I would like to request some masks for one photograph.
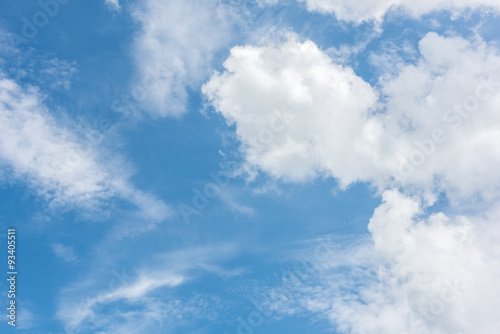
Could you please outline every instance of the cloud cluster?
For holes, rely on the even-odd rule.
[[[242,145],[249,167],[255,166],[276,177],[294,181],[302,181],[323,172],[331,173],[346,184],[367,176],[376,167],[372,161],[367,165],[355,164],[361,160],[366,160],[367,148],[371,140],[371,134],[380,126],[368,120],[370,114],[376,107],[377,95],[373,88],[354,73],[352,69],[335,64],[312,41],[300,42],[296,36],[290,36],[287,41],[263,46],[234,47],[224,65],[226,72],[214,75],[202,89],[218,112],[224,116],[228,123],[236,125],[236,133]]]
[[[500,325],[493,310],[497,309],[500,292],[496,283],[500,277],[498,258],[498,202],[500,186],[497,172],[500,168],[500,117],[498,112],[500,105],[500,52],[478,38],[472,40],[429,33],[419,41],[419,54],[412,65],[403,63],[382,76],[375,87],[366,82],[351,69],[336,64],[311,41],[303,42],[293,35],[282,41],[254,46],[234,47],[224,65],[226,71],[214,75],[202,90],[217,111],[235,128],[246,170],[257,170],[287,182],[304,182],[320,175],[335,177],[342,187],[362,181],[376,185],[383,195],[383,202],[375,211],[369,225],[371,241],[341,259],[317,265],[328,268],[307,281],[282,285],[269,291],[268,307],[283,314],[314,312],[332,321],[341,333],[496,333]],[[426,217],[426,208],[443,191],[455,204],[480,198],[487,212],[475,215],[451,217],[439,212]],[[419,196],[413,198],[391,189],[395,187]]]
[[[467,9],[487,9],[500,10],[500,4],[495,0],[424,0],[420,1],[406,0],[364,0],[360,1],[338,0],[298,0],[306,3],[308,10],[326,13],[334,13],[339,20],[360,23],[366,21],[382,21],[386,13],[390,10],[394,10],[399,11],[414,17],[419,17],[432,12],[445,10],[452,11],[459,11]]]
[[[405,65],[382,78],[376,88],[367,83],[350,68],[337,65],[311,41],[302,42],[295,36],[289,37],[287,41],[257,46],[234,47],[224,65],[225,71],[212,77],[202,90],[218,112],[223,115],[229,124],[234,123],[248,169],[256,168],[278,178],[290,181],[303,181],[318,175],[334,176],[343,188],[354,182],[371,182],[383,190],[394,186],[413,187],[430,193],[444,191],[462,198],[478,194],[488,198],[496,197],[500,188],[495,174],[500,166],[500,153],[496,146],[489,145],[500,140],[498,109],[500,105],[500,72],[497,65],[500,60],[500,52],[481,41],[469,41],[459,37],[444,37],[431,32],[419,42],[420,57],[415,65]],[[270,124],[274,128],[280,131],[264,131]]]

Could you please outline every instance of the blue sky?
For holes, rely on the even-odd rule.
[[[10,1],[0,0],[0,245],[7,255],[7,228],[16,227],[17,289],[17,316],[15,329],[5,318],[0,322],[1,333],[358,333],[463,333],[498,333],[500,229],[500,184],[497,173],[500,163],[500,94],[499,3],[495,0],[443,0],[354,2],[343,0],[192,0]],[[7,283],[2,279],[0,304],[8,306]]]

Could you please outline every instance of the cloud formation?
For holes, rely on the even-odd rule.
[[[337,179],[342,188],[361,181],[375,185],[383,195],[383,202],[375,211],[368,226],[372,240],[336,259],[316,264],[320,269],[307,280],[296,280],[290,285],[290,277],[267,293],[267,307],[281,314],[292,315],[312,312],[330,320],[339,331],[359,334],[378,333],[496,333],[500,325],[493,310],[497,309],[500,292],[496,283],[500,278],[498,258],[498,214],[500,151],[500,121],[498,112],[500,105],[500,51],[478,38],[472,40],[429,33],[420,40],[415,63],[395,66],[372,87],[350,68],[337,65],[311,41],[302,42],[293,34],[285,40],[253,46],[234,47],[224,65],[225,71],[214,75],[203,89],[209,101],[230,125],[234,125],[246,169],[259,171],[286,182],[303,182],[319,176],[330,176]],[[480,199],[487,213],[451,217],[441,213],[426,215],[426,209],[442,191],[456,204]]]
[[[371,111],[376,107],[377,95],[373,88],[354,73],[352,69],[335,64],[311,41],[302,42],[295,36],[289,36],[286,42],[259,46],[234,47],[224,65],[226,72],[216,75],[203,87],[203,91],[218,112],[224,116],[229,124],[234,124],[249,168],[256,166],[273,176],[293,181],[302,181],[325,171],[330,172],[347,184],[364,175],[373,166],[353,166],[349,161],[361,160],[367,154],[366,147],[370,140],[364,133],[377,125],[366,121]],[[351,143],[348,148],[341,143]]]
[[[235,47],[224,64],[225,71],[212,77],[202,89],[217,112],[223,115],[229,124],[234,124],[247,169],[257,169],[286,181],[304,181],[319,175],[335,176],[342,188],[359,181],[375,184],[382,190],[395,186],[412,187],[428,193],[443,191],[458,198],[476,195],[491,199],[497,196],[500,185],[494,176],[500,165],[500,152],[490,144],[500,141],[498,110],[500,103],[500,72],[496,64],[500,61],[500,52],[479,40],[469,41],[459,37],[444,37],[431,32],[419,42],[420,56],[415,64],[404,64],[382,78],[376,89],[356,75],[351,68],[337,65],[311,41],[302,42],[294,35],[283,42],[269,43],[259,46]]]

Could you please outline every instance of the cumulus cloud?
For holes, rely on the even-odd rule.
[[[479,8],[500,10],[500,4],[495,0],[424,0],[420,1],[406,0],[364,0],[360,1],[338,0],[298,0],[301,2],[305,2],[309,10],[325,13],[334,13],[339,20],[360,23],[364,21],[382,21],[386,13],[391,9],[403,12],[414,17],[418,17],[436,11],[444,10],[457,11],[468,9],[481,9]]]
[[[144,218],[157,221],[165,220],[171,210],[160,200],[135,188],[129,181],[129,173],[118,164],[113,162],[110,155],[105,158],[99,145],[103,135],[101,131],[87,129],[81,133],[76,126],[72,129],[62,126],[49,112],[38,89],[32,86],[22,87],[12,80],[0,77],[0,162],[1,170],[9,179],[19,182],[24,182],[38,195],[46,199],[52,207],[78,208],[92,211],[99,208],[108,201],[115,197],[126,199],[143,210]]]
[[[171,1],[145,0],[141,6],[132,14],[136,21],[142,26],[135,40],[134,55],[137,63],[139,83],[132,92],[133,96],[146,109],[154,115],[161,116],[178,116],[186,111],[185,107],[188,97],[188,89],[195,89],[210,75],[215,54],[221,50],[231,39],[231,35],[237,21],[232,7],[219,1],[211,0],[177,0]]]
[[[199,330],[192,324],[198,321],[211,322],[215,322],[220,318],[219,310],[223,308],[223,304],[218,298],[202,294],[197,295],[190,297],[175,297],[165,294],[143,298],[139,300],[129,301],[119,306],[115,306],[112,312],[106,313],[102,313],[86,320],[91,322],[88,324],[82,324],[78,327],[73,327],[70,325],[65,326],[67,333],[85,333],[96,328],[102,330],[98,333],[117,334],[141,334],[145,332],[152,333],[175,332],[190,330]]]
[[[311,41],[302,42],[294,35],[283,41],[233,48],[224,65],[226,71],[214,75],[202,90],[217,111],[235,128],[246,170],[263,172],[284,181],[301,182],[321,175],[335,177],[343,188],[354,182],[366,181],[377,186],[383,194],[383,202],[375,211],[369,223],[370,241],[349,250],[331,246],[333,257],[305,264],[314,273],[287,273],[279,286],[267,290],[263,304],[280,315],[315,313],[329,320],[342,333],[497,333],[500,325],[493,310],[497,309],[500,292],[496,283],[500,277],[498,262],[498,198],[500,187],[496,174],[500,166],[500,153],[495,143],[499,142],[500,73],[497,65],[500,61],[500,52],[478,38],[472,40],[429,33],[419,43],[417,52],[410,50],[413,63],[407,64],[401,56],[397,66],[388,67],[384,64],[379,82],[373,87],[348,68],[335,64]],[[437,192],[445,192],[449,198],[461,201],[481,197],[489,211],[476,216],[448,216],[443,213],[425,215],[427,206],[434,202]],[[396,190],[383,191],[395,186],[402,188],[405,193],[418,193],[419,197],[409,197]],[[379,65],[386,55],[380,54],[372,58],[372,64]]]
[[[349,251],[339,252],[333,244],[326,252],[323,244],[321,252],[311,251],[306,266],[295,266],[304,269],[293,271],[284,276],[281,285],[266,291],[267,299],[262,301],[270,309],[280,314],[311,312],[328,319],[343,333],[363,334],[374,333],[495,333],[500,329],[500,324],[494,310],[498,309],[500,290],[497,283],[500,278],[498,232],[498,206],[483,216],[464,216],[450,217],[442,213],[434,213],[423,219],[425,208],[420,199],[405,196],[394,189],[383,193],[383,202],[375,211],[368,225],[372,241]]]
[[[406,65],[394,76],[381,82],[382,92],[387,98],[386,111],[380,118],[387,132],[391,134],[392,146],[402,162],[396,170],[389,169],[390,173],[396,174],[403,184],[413,184],[445,191],[452,197],[464,197],[479,194],[487,200],[497,196],[500,184],[496,180],[495,171],[500,165],[500,152],[497,146],[490,144],[500,141],[500,119],[497,111],[500,105],[500,72],[496,65],[500,60],[500,51],[489,47],[481,40],[471,42],[459,37],[443,37],[430,32],[419,43],[421,58],[416,65]]]
[[[419,42],[419,55],[415,65],[403,64],[381,79],[376,89],[355,74],[352,69],[335,64],[311,41],[300,42],[295,35],[285,41],[255,46],[234,47],[224,65],[225,71],[212,77],[202,90],[218,112],[222,114],[229,124],[234,124],[248,170],[259,170],[287,181],[303,181],[318,175],[334,176],[344,188],[353,182],[366,181],[375,184],[382,190],[395,186],[412,187],[427,193],[445,191],[459,198],[480,194],[485,198],[497,197],[500,184],[494,175],[500,166],[500,151],[489,143],[499,142],[499,120],[497,111],[500,104],[500,73],[497,65],[500,60],[499,51],[489,47],[481,40],[469,41],[459,37],[444,37],[431,32]]]
[[[216,110],[225,117],[228,123],[236,125],[236,133],[242,145],[249,167],[256,166],[274,176],[294,181],[302,181],[324,171],[337,175],[347,184],[371,170],[369,166],[355,166],[349,163],[367,154],[365,142],[370,143],[370,131],[375,131],[378,125],[370,122],[363,124],[377,104],[377,95],[371,86],[355,74],[351,68],[336,65],[312,41],[300,42],[296,36],[290,36],[286,42],[260,46],[234,47],[224,65],[226,72],[214,75],[202,89]],[[341,143],[350,143],[348,148]]]

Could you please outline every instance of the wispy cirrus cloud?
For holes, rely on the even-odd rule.
[[[261,46],[245,46],[233,48],[229,57],[224,64],[226,70],[222,73],[214,75],[202,90],[218,112],[224,116],[229,124],[236,126],[236,134],[239,140],[249,168],[257,167],[273,176],[294,181],[301,181],[314,177],[319,171],[331,169],[340,174],[355,172],[352,167],[346,168],[345,161],[365,153],[362,123],[376,106],[377,94],[371,86],[355,74],[352,70],[333,63],[330,58],[311,41],[301,42],[297,35],[288,35],[285,42],[267,43]],[[275,132],[266,145],[259,144],[259,137],[266,135],[260,131],[271,124],[276,127],[282,126],[283,120],[276,119],[275,111],[280,113],[287,123],[283,130]],[[349,148],[344,148],[340,143],[351,139],[354,144]],[[346,174],[343,178],[348,185],[352,176]],[[324,157],[335,157],[335,161],[322,161]],[[325,134],[332,138],[321,138]],[[334,125],[339,126],[332,132]]]
[[[129,180],[130,173],[120,165],[120,159],[112,160],[112,155],[105,156],[105,148],[97,145],[102,135],[88,130],[81,132],[79,126],[65,126],[52,116],[39,89],[28,85],[24,87],[3,75],[0,79],[0,163],[3,172],[14,182],[25,183],[34,193],[48,201],[53,208],[74,208],[93,211],[98,209],[114,198],[122,198],[131,202],[144,212],[144,218],[156,221],[164,220],[170,214],[170,209],[160,200],[135,188]]]
[[[71,333],[85,332],[89,328],[100,328],[107,333],[139,333],[147,329],[154,331],[167,331],[185,326],[189,327],[191,321],[202,319],[215,320],[216,309],[223,308],[217,296],[210,296],[194,291],[189,297],[178,297],[174,289],[200,278],[203,273],[213,273],[225,278],[240,275],[240,270],[228,270],[218,263],[233,256],[236,248],[228,244],[218,247],[191,248],[152,255],[150,263],[135,267],[135,274],[125,277],[121,277],[117,287],[115,283],[105,286],[102,277],[97,280],[94,274],[86,281],[80,281],[62,290],[58,310],[58,319],[64,324],[67,331]]]

